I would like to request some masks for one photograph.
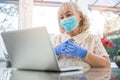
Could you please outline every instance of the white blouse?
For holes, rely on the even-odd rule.
[[[106,51],[102,43],[101,42],[100,37],[99,37],[95,35],[90,34],[87,30],[86,32],[82,33],[79,34],[73,37],[71,37],[68,35],[64,33],[60,34],[61,35],[54,36],[54,38],[52,42],[53,43],[53,47],[54,47],[63,42],[70,39],[74,40],[74,42],[85,48],[90,52],[100,56],[109,56]],[[82,66],[86,68],[91,68],[91,66],[82,59],[79,57],[69,55],[63,54],[59,56],[56,57],[58,57],[59,65],[62,66]]]

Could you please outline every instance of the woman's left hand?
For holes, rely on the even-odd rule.
[[[76,45],[73,41],[69,40],[68,40],[66,44],[67,44],[64,54],[65,53],[75,56],[78,56],[82,58],[85,58],[87,54],[87,50],[86,49],[82,47],[77,44]]]

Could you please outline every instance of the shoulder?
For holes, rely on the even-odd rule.
[[[92,45],[94,49],[94,53],[98,55],[104,56],[108,56],[108,55],[101,41],[101,37],[98,35],[96,35],[90,34],[89,37],[91,39]]]
[[[84,39],[88,41],[89,42],[101,42],[100,37],[99,35],[93,34],[88,31],[84,32],[83,35]]]
[[[99,42],[100,41],[101,43],[100,37],[101,36],[89,33],[88,35],[88,39],[93,40]]]
[[[90,44],[91,44],[95,47],[96,46],[104,46],[102,44],[100,35],[97,35],[89,33],[87,39],[88,42],[89,40]]]

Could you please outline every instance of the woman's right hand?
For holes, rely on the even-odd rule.
[[[54,48],[56,55],[65,54],[65,50],[67,45],[67,41],[66,41],[62,43],[61,43]]]

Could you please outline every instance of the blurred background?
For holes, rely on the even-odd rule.
[[[97,35],[101,37],[101,41],[105,47],[107,51],[110,56],[112,62],[114,56],[117,55],[118,50],[120,50],[120,0],[0,0],[0,32],[12,30],[34,27],[46,26],[48,31],[50,35],[55,35],[60,33],[59,30],[57,18],[57,12],[59,7],[61,3],[69,1],[77,3],[84,13],[84,14],[88,16],[90,20],[90,26],[89,30],[91,33],[92,34]],[[0,60],[5,60],[5,56],[7,53],[6,51],[2,40],[0,36]]]

